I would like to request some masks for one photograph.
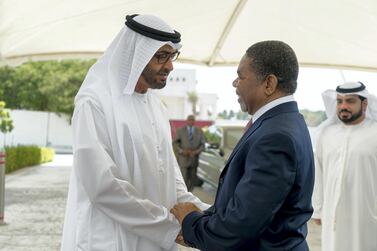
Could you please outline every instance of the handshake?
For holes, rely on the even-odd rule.
[[[182,225],[184,218],[190,213],[195,211],[199,212],[203,212],[194,204],[189,202],[184,202],[186,203],[179,203],[174,206],[170,211],[177,219],[179,221],[180,225]],[[179,245],[187,246],[184,241],[184,239],[181,231],[178,235],[176,239],[176,243],[181,244]]]

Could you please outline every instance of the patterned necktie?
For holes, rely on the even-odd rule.
[[[191,144],[193,140],[193,128],[191,125],[189,128],[189,140]]]
[[[254,120],[250,119],[244,129],[244,133],[245,132],[252,126],[253,122],[253,121]]]

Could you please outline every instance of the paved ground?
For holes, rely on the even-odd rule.
[[[0,251],[20,251],[44,251],[59,250],[65,207],[71,160],[71,155],[61,156],[58,155],[55,162],[36,167],[24,168],[6,176],[5,207],[5,225],[0,226]]]
[[[22,169],[6,176],[5,209],[5,224],[0,226],[0,251],[44,251],[59,250],[65,207],[69,176],[71,167],[72,159],[72,155],[57,155],[54,162],[39,166]],[[310,232],[308,236],[308,240],[311,251],[320,251],[320,234],[319,228],[310,223],[309,226]],[[209,203],[213,202],[215,190],[208,186],[201,188],[195,188],[194,193],[204,201]],[[180,251],[188,251],[193,249],[181,247]]]

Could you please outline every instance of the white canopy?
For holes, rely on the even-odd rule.
[[[377,0],[316,0],[312,1],[292,0],[164,0],[156,1],[144,0],[0,0],[0,63],[18,63],[28,60],[32,60],[89,57],[98,57],[106,48],[124,24],[126,14],[142,13],[159,15],[182,34],[182,48],[180,62],[210,65],[233,65],[237,64],[247,48],[257,41],[273,39],[285,41],[294,48],[302,66],[361,69],[377,71]]]

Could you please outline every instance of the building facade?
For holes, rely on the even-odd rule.
[[[196,96],[197,100],[195,106],[196,116],[197,120],[212,120],[216,119],[217,113],[217,102],[218,98],[216,94],[206,93],[198,93],[196,89],[197,82],[196,77],[196,73],[194,69],[175,69],[170,74],[165,88],[156,91],[165,105],[167,107],[170,119],[185,119],[189,114],[193,114],[193,107],[194,105],[189,96]]]

